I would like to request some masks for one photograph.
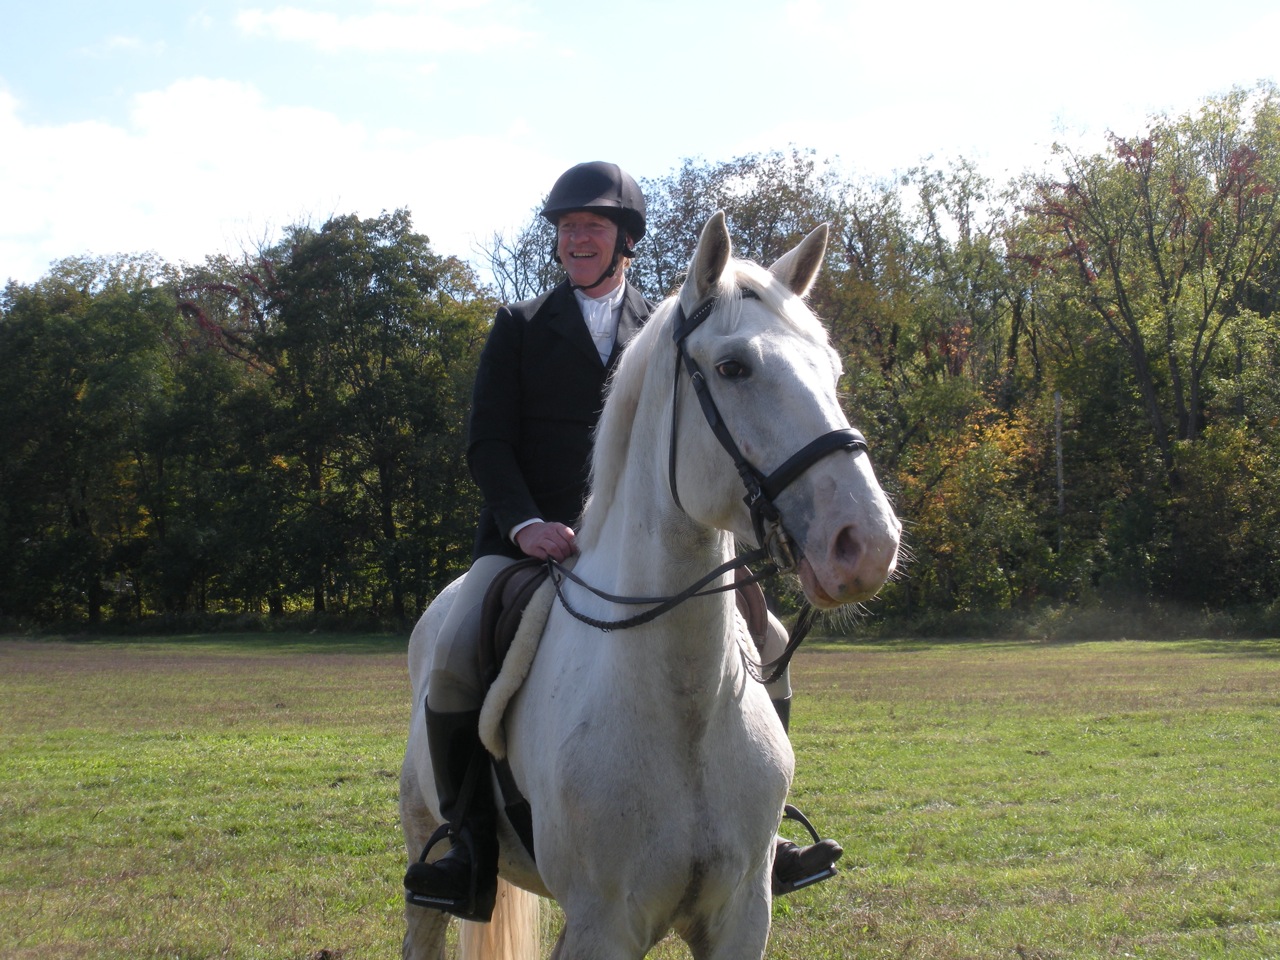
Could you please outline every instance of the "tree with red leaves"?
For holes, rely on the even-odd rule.
[[[1252,91],[1237,90],[1206,102],[1197,114],[1156,120],[1145,134],[1130,138],[1113,135],[1108,155],[1081,156],[1066,152],[1066,179],[1040,181],[1031,214],[1050,252],[1040,263],[1073,283],[1076,294],[1128,357],[1149,418],[1150,435],[1173,487],[1181,480],[1176,445],[1199,439],[1213,405],[1212,384],[1248,326],[1250,293],[1280,255],[1280,91],[1266,84]]]

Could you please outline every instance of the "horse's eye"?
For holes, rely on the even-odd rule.
[[[721,377],[732,380],[742,379],[748,376],[750,372],[748,367],[738,360],[728,359],[717,363],[715,368],[717,372]]]

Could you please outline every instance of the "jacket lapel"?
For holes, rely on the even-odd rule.
[[[572,343],[579,350],[599,364],[600,359],[576,298],[566,280],[553,291],[554,306],[553,314],[550,324],[551,328]]]
[[[608,364],[610,368],[616,363],[624,346],[639,330],[650,314],[649,305],[637,289],[629,284],[626,287],[615,340]]]
[[[583,316],[577,299],[567,283],[563,283],[553,291],[551,328],[569,341],[586,356],[600,364],[600,358]],[[648,303],[636,288],[628,284],[625,289],[614,346],[607,366],[612,367],[626,343],[635,335],[649,316],[650,308]]]

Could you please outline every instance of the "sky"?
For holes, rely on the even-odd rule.
[[[717,163],[750,153],[799,148],[833,161],[851,179],[881,180],[925,162],[939,167],[963,157],[997,181],[1048,164],[1055,141],[1092,153],[1105,150],[1107,133],[1140,134],[1151,115],[1180,115],[1230,88],[1280,80],[1280,4],[1272,0],[1076,0],[1064,4],[1007,0],[657,0],[615,4],[553,0],[204,0],[0,0],[0,281],[35,282],[60,258],[154,252],[174,264],[254,251],[294,224],[408,208],[435,251],[481,264],[481,246],[526,221],[562,170],[585,159],[615,161],[637,178],[664,178],[690,159]]]

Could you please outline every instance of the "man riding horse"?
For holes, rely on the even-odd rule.
[[[646,202],[636,181],[613,163],[591,162],[573,166],[556,181],[541,212],[556,228],[555,252],[567,278],[543,296],[499,308],[478,366],[469,425],[468,464],[484,501],[475,540],[473,563],[441,629],[431,662],[426,698],[427,739],[441,812],[448,823],[451,850],[437,861],[411,863],[404,881],[410,902],[447,911],[470,920],[488,921],[493,908],[497,875],[496,804],[477,724],[485,692],[479,666],[481,604],[491,582],[503,569],[525,557],[565,562],[576,552],[574,527],[586,496],[593,433],[602,407],[606,382],[622,350],[655,308],[625,277],[636,243],[646,235]],[[778,837],[773,866],[773,891],[781,894],[831,876],[843,849],[832,839],[803,847]],[[785,730],[789,721],[791,691],[786,673],[770,684],[769,693]],[[763,658],[782,652],[787,638],[781,624],[770,615]]]

